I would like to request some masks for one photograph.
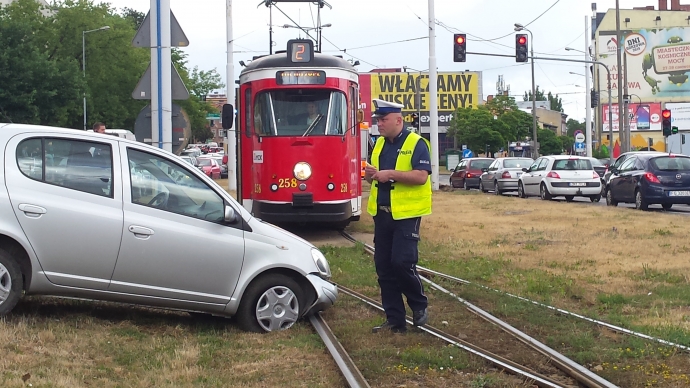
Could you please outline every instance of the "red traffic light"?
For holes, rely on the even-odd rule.
[[[457,36],[456,38],[456,42],[457,44],[461,44],[465,43],[465,37],[463,36]]]
[[[522,45],[526,44],[527,42],[527,37],[525,36],[520,36],[518,39],[518,43]]]
[[[671,116],[671,111],[666,109],[662,110],[662,117],[666,119],[670,118]]]

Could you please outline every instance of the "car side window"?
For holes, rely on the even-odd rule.
[[[493,162],[492,162],[490,166],[488,167],[488,171],[496,171],[498,169],[499,161],[497,160]]]
[[[635,159],[636,158],[630,158],[623,163],[622,164],[619,169],[620,172],[625,172],[630,171],[634,169]]]
[[[548,159],[544,158],[543,158],[539,164],[538,168],[537,169],[538,171],[542,171],[546,169],[548,163]]]
[[[619,157],[614,163],[613,168],[616,169],[620,170],[622,164],[625,162],[626,158],[625,156],[621,156],[623,157]]]
[[[534,161],[529,168],[529,171],[536,171],[538,167],[540,162],[541,162],[541,159],[538,159]]]
[[[155,155],[132,149],[128,149],[127,153],[130,171],[132,203],[204,220],[215,222],[222,222],[224,218],[224,199],[219,195],[203,181],[186,168],[168,159]]]
[[[113,194],[112,157],[112,147],[108,144],[77,140],[49,138],[34,138],[22,141],[18,146],[17,155],[17,161],[21,171],[27,177],[55,185],[92,194],[112,198]]]

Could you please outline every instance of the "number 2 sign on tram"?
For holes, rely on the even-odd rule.
[[[238,96],[240,164],[241,180],[240,194],[243,206],[256,217],[271,223],[297,223],[330,224],[341,227],[361,216],[361,144],[358,123],[359,94],[358,73],[351,63],[339,57],[315,52],[312,40],[289,40],[285,51],[256,58],[243,69],[240,75],[240,90]]]

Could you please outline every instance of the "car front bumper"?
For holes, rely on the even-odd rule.
[[[338,289],[336,285],[325,280],[314,274],[309,274],[305,277],[311,284],[313,286],[316,293],[316,298],[313,304],[308,309],[304,314],[312,314],[316,312],[325,310],[334,304],[338,295]]]

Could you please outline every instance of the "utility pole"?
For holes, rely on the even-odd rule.
[[[590,71],[589,69],[590,65],[585,62],[585,77],[586,99],[585,110],[586,108],[586,115],[585,119],[586,123],[586,157],[592,157],[592,140],[591,105]],[[585,60],[589,60],[589,41],[590,41],[588,24],[589,20],[589,16],[585,16]]]
[[[226,79],[226,92],[227,104],[232,104],[235,110],[238,106],[235,102],[234,64],[233,49],[234,51],[233,38],[232,11],[232,0],[227,0],[226,5],[226,28],[227,50]],[[234,125],[226,131],[228,162],[227,160],[228,172],[228,190],[237,190],[237,159],[236,146],[237,142],[236,133],[236,126]],[[239,192],[237,197],[240,198]]]
[[[432,190],[437,191],[439,188],[439,160],[438,127],[438,106],[437,102],[438,96],[437,73],[437,69],[435,47],[435,38],[436,24],[434,6],[434,0],[428,0],[429,16],[428,24],[429,28],[429,86],[430,120],[431,165],[432,169]]]
[[[618,109],[618,119],[619,123],[618,128],[619,139],[622,152],[626,152],[622,149],[626,143],[623,138],[625,134],[624,131],[624,116],[628,113],[624,111],[622,75],[622,51],[624,42],[621,35],[620,26],[620,17],[619,0],[616,0],[615,6],[616,22],[616,31],[617,49],[616,53],[617,57],[617,75]],[[611,155],[613,152],[614,138],[610,138],[611,150]],[[609,122],[609,126],[613,126],[613,122]]]

